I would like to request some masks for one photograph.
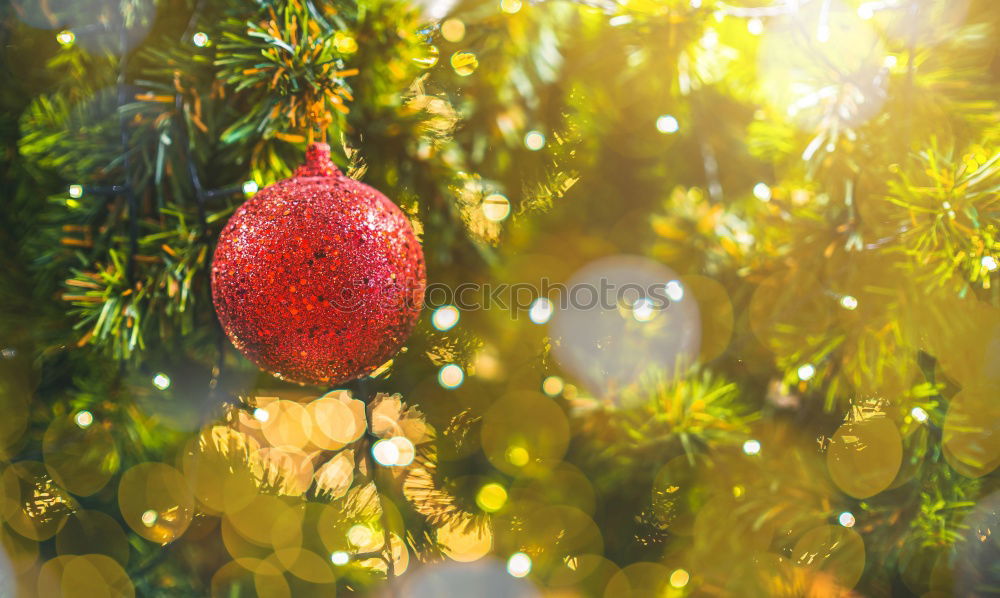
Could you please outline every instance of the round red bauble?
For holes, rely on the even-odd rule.
[[[363,376],[380,366],[396,353],[411,332],[421,309],[426,277],[422,249],[404,213],[380,192],[341,173],[330,160],[328,144],[311,144],[305,162],[292,177],[264,188],[237,210],[220,235],[212,266],[212,297],[221,324],[236,348],[261,368],[284,380],[329,386]]]

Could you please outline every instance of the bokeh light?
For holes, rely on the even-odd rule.
[[[674,272],[659,262],[637,256],[611,256],[589,263],[572,275],[566,285],[569,296],[561,298],[560,309],[553,314],[550,327],[553,355],[562,368],[584,384],[593,395],[600,396],[633,384],[654,370],[669,379],[691,365],[698,358],[701,337],[700,314],[696,301],[686,297],[684,287]],[[622,312],[622,305],[630,307],[643,297],[655,300],[655,304],[640,302],[638,311]],[[618,394],[615,399],[624,400],[629,398]]]
[[[351,527],[347,533],[347,538],[350,543],[357,547],[364,547],[370,544],[374,538],[374,533],[372,529],[366,525],[359,524]]]
[[[536,298],[529,309],[529,318],[533,323],[541,325],[547,323],[552,316],[554,310],[553,309],[552,302],[545,297]]]
[[[553,400],[538,392],[516,391],[505,395],[493,403],[483,416],[481,426],[482,449],[488,460],[498,469],[511,475],[542,475],[558,465],[566,452],[569,443],[570,427],[563,409]]]
[[[76,414],[75,419],[74,417],[76,423],[80,428],[85,429],[91,426],[94,420],[93,414],[89,411],[83,410]]]
[[[890,419],[883,417],[874,417],[856,422],[846,422],[839,427],[832,437],[826,454],[829,473],[835,484],[845,493],[859,499],[867,498],[889,488],[899,472],[903,457],[902,439],[896,426]]]
[[[854,526],[856,522],[855,516],[850,511],[843,511],[838,517],[838,521],[841,526],[849,528]]]
[[[743,452],[748,455],[756,455],[760,453],[762,447],[760,441],[753,439],[749,439],[744,442],[742,448]]]
[[[160,373],[155,374],[152,380],[152,383],[154,387],[160,390],[165,390],[171,386],[171,380],[169,376],[162,372],[158,372]]]
[[[804,364],[797,369],[797,375],[800,380],[805,381],[811,380],[815,375],[816,371],[815,367],[811,364]]]
[[[460,42],[464,38],[466,29],[464,22],[456,18],[450,18],[441,23],[441,33],[445,40],[454,43]]]
[[[261,431],[268,444],[274,447],[291,447],[302,450],[312,438],[315,424],[309,410],[300,403],[288,400],[277,400],[267,403],[264,407],[268,414],[267,421],[261,423]]]
[[[558,376],[548,376],[543,380],[542,389],[545,394],[552,397],[560,395],[563,391],[565,384],[562,378]]]
[[[6,525],[20,536],[38,542],[50,539],[60,531],[74,508],[72,497],[56,483],[43,464],[33,461],[20,461],[6,467],[0,477],[0,513],[4,518]]]
[[[767,184],[762,182],[759,182],[754,185],[753,190],[753,195],[758,199],[764,202],[770,201],[772,197],[772,193],[771,188]]]
[[[670,585],[675,588],[683,588],[688,584],[690,577],[689,573],[683,569],[676,569],[671,574],[669,580]]]
[[[508,447],[504,453],[505,460],[513,466],[518,468],[523,467],[529,463],[530,459],[530,454],[528,450],[520,446],[513,445]]]
[[[37,595],[33,591],[32,596],[58,596],[66,598],[81,598],[95,596],[111,596],[129,598],[135,596],[135,588],[122,564],[106,554],[65,554],[48,560],[39,568],[37,576]]]
[[[57,42],[63,47],[67,47],[72,46],[75,41],[76,37],[72,31],[68,30],[63,30],[58,33],[56,37]]]
[[[991,387],[985,386],[964,388],[952,397],[944,420],[942,435],[942,444],[946,461],[962,475],[971,478],[976,478],[992,473],[1000,464],[1000,413],[1000,401],[996,400],[995,386]]]
[[[254,180],[250,180],[242,183],[242,190],[244,194],[251,195],[255,193],[260,189],[258,185]]]
[[[473,518],[455,517],[443,523],[436,531],[436,538],[443,551],[451,560],[464,563],[480,560],[489,553],[493,546],[493,534],[489,525],[477,525]]]
[[[517,578],[521,578],[526,576],[531,572],[532,566],[532,559],[526,554],[521,551],[510,556],[507,563],[507,570],[510,575]]]
[[[910,414],[913,419],[918,422],[923,423],[929,419],[929,415],[926,410],[918,406],[916,406],[911,409]]]
[[[413,61],[422,68],[428,69],[436,65],[439,60],[440,52],[436,45],[428,44],[422,48],[423,52],[420,56],[413,58]]]
[[[501,485],[497,483],[489,483],[482,486],[476,496],[476,503],[482,510],[490,513],[498,511],[506,504],[508,498],[508,494],[505,488]]]
[[[502,11],[509,14],[514,14],[518,12],[522,7],[522,0],[500,0],[500,6]]]
[[[536,151],[540,150],[545,146],[546,138],[544,134],[536,130],[531,130],[524,135],[524,144],[526,148],[532,151]]]
[[[202,32],[196,32],[192,37],[192,42],[195,46],[200,47],[204,47],[208,46],[210,41],[209,37],[206,33]]]
[[[509,200],[504,195],[497,193],[493,193],[484,198],[483,203],[483,213],[487,220],[494,222],[498,222],[502,221],[508,217],[511,211]]]
[[[331,554],[331,561],[334,565],[341,566],[346,565],[350,560],[350,555],[345,551],[336,551]]]
[[[849,311],[854,311],[858,306],[859,302],[854,296],[850,295],[845,295],[840,298],[839,304],[845,309]]]
[[[149,462],[137,465],[126,471],[119,480],[118,503],[122,517],[132,530],[146,539],[159,544],[166,544],[180,537],[191,523],[194,513],[194,501],[184,476],[170,465]]]
[[[449,330],[459,322],[460,318],[460,312],[454,305],[446,305],[438,308],[432,313],[432,323],[435,328],[440,331],[445,331]]]
[[[638,322],[648,322],[653,319],[657,312],[653,302],[651,299],[643,297],[635,301],[632,306],[632,317]]]
[[[813,132],[813,137],[800,156],[806,161],[820,153],[834,150],[845,127],[857,126],[877,114],[886,97],[884,75],[878,72],[886,52],[884,41],[872,22],[858,18],[857,11],[844,7],[840,1],[830,0],[801,8],[793,19],[768,19],[767,35],[763,35],[758,56],[762,83],[772,90],[767,99],[778,109],[786,113],[797,126]],[[764,21],[758,24],[747,23],[756,35],[764,32]]]
[[[837,525],[825,525],[813,529],[802,535],[796,543],[792,551],[792,559],[794,563],[807,567],[829,576],[831,581],[846,589],[853,588],[861,577],[865,567],[865,545],[860,535],[852,529]]]
[[[450,389],[458,388],[464,381],[465,375],[461,367],[455,364],[447,364],[440,369],[438,375],[438,380],[440,385],[445,388]]]
[[[68,193],[71,198],[78,199],[82,197],[84,189],[83,189],[82,185],[77,184],[73,184],[68,187]]]
[[[411,440],[405,436],[396,436],[389,440],[397,448],[397,456],[393,465],[400,467],[408,466],[413,463],[416,455],[416,448]]]
[[[375,442],[371,449],[373,457],[378,464],[385,466],[395,466],[399,460],[400,454],[399,449],[396,444],[389,440],[383,439]]]
[[[669,299],[674,302],[679,302],[683,300],[685,292],[684,291],[684,287],[679,280],[672,280],[667,282],[664,288],[666,294]]]
[[[461,76],[468,76],[473,74],[478,67],[478,59],[474,53],[465,51],[455,52],[451,57],[450,62],[452,67],[457,74]]]
[[[678,132],[680,127],[678,120],[672,115],[666,114],[658,117],[656,121],[656,127],[659,132],[666,134],[672,134]]]

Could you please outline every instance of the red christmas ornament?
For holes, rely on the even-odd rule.
[[[368,374],[395,354],[412,330],[421,308],[426,276],[422,250],[408,220],[398,207],[377,190],[342,174],[329,159],[329,145],[316,143],[309,146],[305,163],[292,177],[264,188],[235,212],[219,237],[212,268],[212,297],[220,321],[233,344],[251,361],[281,379],[330,386]]]

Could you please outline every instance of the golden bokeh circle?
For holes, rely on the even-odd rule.
[[[229,555],[237,562],[255,572],[257,566],[272,553],[272,548],[258,545],[243,537],[227,519],[223,518],[220,525],[220,533],[223,544]]]
[[[303,513],[300,502],[295,499],[288,499],[266,494],[257,494],[244,508],[226,515],[227,519],[241,536],[251,542],[260,546],[276,549],[301,546],[302,539],[301,524]]]
[[[72,493],[81,496],[89,496],[101,490],[119,469],[119,455],[113,438],[109,430],[98,422],[82,429],[71,417],[58,417],[51,422],[43,437],[43,454],[46,467],[52,478]]]
[[[843,492],[856,498],[865,498],[875,495],[890,487],[896,477],[902,463],[902,440],[897,427],[889,418],[877,417],[868,420],[843,423],[832,437],[827,453],[827,467],[833,481]]]
[[[971,297],[960,299],[951,294],[924,298],[916,308],[917,312],[912,319],[911,326],[919,329],[922,348],[937,359],[940,370],[963,387],[981,387],[996,386],[1000,381],[1000,358],[995,348],[1000,341],[1000,309]]]
[[[350,450],[342,450],[322,465],[316,469],[315,478],[316,488],[315,492],[320,495],[326,495],[335,499],[344,495],[350,488],[354,480],[355,460],[355,452]]]
[[[540,393],[530,392],[513,392],[503,397],[491,406],[483,417],[481,429],[482,447],[487,458],[499,470],[512,475],[526,474],[530,475],[556,467],[565,453],[569,440],[569,423],[562,409],[553,401]]]
[[[493,546],[493,533],[489,524],[477,521],[473,518],[453,517],[436,529],[436,540],[447,557],[457,562],[470,562],[478,560],[489,554]]]
[[[169,543],[183,534],[192,521],[195,501],[183,476],[177,469],[163,463],[149,462],[136,465],[124,473],[119,483],[118,494],[119,507],[123,518],[132,530],[148,540],[162,544]]]
[[[46,562],[40,569],[37,584],[39,596],[58,596],[62,598],[134,598],[135,589],[126,572],[116,560],[103,554],[87,554],[58,556]]]
[[[332,393],[309,403],[306,408],[307,412],[313,422],[311,438],[313,444],[324,450],[337,450],[360,437],[365,431],[366,426],[363,402],[348,398],[345,400],[338,395]]]
[[[37,541],[42,541],[51,538],[62,528],[71,512],[76,508],[72,498],[59,486],[52,479],[43,465],[34,461],[22,461],[6,467],[0,479],[0,514],[12,529],[26,538]]]
[[[312,484],[314,472],[312,457],[300,449],[292,446],[269,447],[259,450],[260,461],[263,472],[263,479],[265,484],[276,487],[279,494],[293,496],[300,496],[305,493]]]
[[[309,412],[304,406],[296,402],[285,400],[279,400],[268,403],[264,409],[267,414],[267,419],[261,425],[262,432],[269,445],[277,447],[292,446],[300,449],[305,448],[310,441],[313,429],[313,422]]]
[[[810,530],[798,539],[792,551],[792,559],[797,565],[805,566],[832,576],[838,585],[848,589],[853,588],[860,579],[865,567],[865,545],[860,535],[852,529],[836,525],[823,525]]]
[[[218,514],[239,510],[247,505],[258,492],[257,480],[260,476],[260,447],[258,441],[248,435],[225,426],[216,426],[204,430],[187,443],[181,455],[180,462],[188,486],[202,508],[209,513]]]
[[[967,388],[959,392],[951,399],[943,426],[942,445],[946,461],[963,476],[977,478],[990,473],[1000,465],[1000,394],[995,386],[980,388]]]

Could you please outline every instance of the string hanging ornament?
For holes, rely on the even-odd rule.
[[[423,251],[408,219],[398,207],[377,189],[346,176],[332,163],[325,133],[334,119],[329,109],[347,111],[342,100],[351,98],[345,87],[328,85],[318,95],[307,90],[304,96],[289,95],[289,106],[306,109],[290,111],[304,116],[289,124],[308,130],[306,160],[291,177],[264,188],[237,210],[220,235],[213,259],[211,280],[213,300],[220,323],[235,347],[261,368],[284,380],[330,387],[366,375],[395,355],[412,331],[421,309],[426,280]],[[342,77],[357,71],[329,70],[331,77]]]

